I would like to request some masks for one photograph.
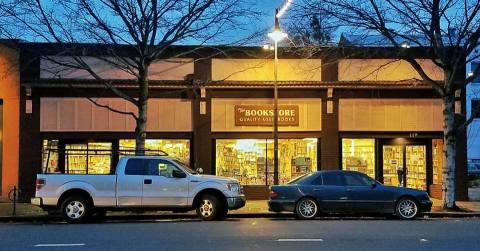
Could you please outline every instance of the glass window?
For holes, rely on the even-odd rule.
[[[471,102],[471,116],[476,119],[480,118],[480,99],[472,99]]]
[[[274,167],[273,162],[273,157],[274,141],[270,139],[220,139],[216,141],[216,175],[236,178],[244,185],[268,185],[273,184]],[[317,170],[317,149],[318,139],[314,138],[308,138],[304,139],[279,139],[279,184],[285,184],[294,179],[303,175]]]
[[[375,178],[375,139],[342,139],[342,170],[356,171],[364,173],[373,178]]]
[[[314,138],[307,138],[303,139],[279,139],[279,184],[286,184],[291,180],[303,175],[317,170],[317,149],[318,139]],[[270,146],[273,150],[273,139]]]
[[[268,144],[266,139],[220,139],[216,141],[216,175],[220,176],[231,177],[239,180],[242,185],[260,185],[273,184],[273,143],[271,149],[267,149]],[[267,173],[269,181],[266,181]]]
[[[172,178],[173,176],[173,170],[179,170],[175,165],[170,162],[163,160],[156,159],[146,160],[147,163],[145,175],[163,176],[168,178]]]
[[[443,162],[443,140],[441,139],[433,139],[432,142],[432,156],[433,176],[433,184],[442,184],[442,180],[443,180],[442,176]]]
[[[369,180],[367,176],[362,175],[358,173],[346,172],[345,174],[344,172],[345,182],[347,186],[369,186],[371,186],[369,185],[373,182],[370,180]]]
[[[471,72],[474,72],[480,65],[480,63],[472,63],[471,66]],[[480,76],[478,75],[477,75],[472,82],[475,83],[480,83]]]
[[[322,175],[323,185],[342,186],[344,185],[344,183],[341,172],[323,172]]]
[[[176,158],[185,163],[190,163],[190,141],[187,139],[147,139],[145,143],[146,149],[150,151],[146,153],[157,154],[161,151],[165,152],[170,156]],[[123,139],[119,141],[120,155],[134,155],[134,152],[136,144],[134,139]]]
[[[65,172],[71,174],[110,174],[111,166],[111,155],[112,143],[96,142],[91,143],[75,144],[65,144]]]
[[[58,165],[58,140],[43,140],[42,159],[42,163],[43,171],[46,173],[59,173],[60,171]]]
[[[125,174],[128,175],[143,175],[143,160],[141,159],[129,159],[125,167]]]

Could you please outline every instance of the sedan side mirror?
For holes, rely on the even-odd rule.
[[[172,172],[172,176],[175,178],[186,178],[186,174],[182,171],[178,170],[173,170]]]
[[[200,167],[195,170],[195,171],[200,174],[203,174],[204,170],[203,172],[203,169]]]
[[[372,182],[371,185],[372,189],[373,188],[377,187],[377,183],[376,182]]]

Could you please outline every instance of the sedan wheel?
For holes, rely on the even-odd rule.
[[[313,199],[309,198],[305,198],[300,200],[297,204],[295,212],[297,218],[302,219],[314,219],[318,212],[318,206],[316,202]]]
[[[412,199],[409,198],[405,198],[400,200],[397,204],[396,211],[397,216],[402,219],[412,219],[416,217],[418,213],[418,207],[416,202]]]

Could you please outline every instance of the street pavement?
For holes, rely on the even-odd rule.
[[[475,218],[459,219],[424,219],[408,221],[392,220],[381,220],[374,218],[358,218],[354,219],[344,218],[324,218],[308,221],[301,221],[290,219],[262,219],[232,219],[216,222],[204,222],[194,219],[180,219],[137,221],[110,221],[105,223],[72,225],[59,223],[0,223],[0,250],[140,250],[303,250],[407,250],[438,250],[480,250],[480,220]]]

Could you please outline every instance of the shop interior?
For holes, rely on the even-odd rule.
[[[42,157],[43,167],[46,173],[61,173],[60,165],[64,164],[64,172],[70,174],[110,174],[112,169],[112,159],[114,156],[115,149],[112,149],[112,142],[64,143],[65,151],[58,151],[60,145],[59,140],[43,140],[43,146]],[[146,144],[147,154],[154,154],[157,152],[164,152],[173,157],[177,158],[181,161],[188,164],[190,160],[190,141],[186,139],[147,139]],[[135,144],[135,140],[131,139],[119,140],[119,157],[134,154]],[[62,156],[64,163],[59,163],[60,154]]]
[[[273,157],[273,139],[218,139],[216,142],[216,175],[235,178],[239,180],[242,185],[272,185],[274,172]],[[314,138],[307,138],[303,139],[279,139],[278,143],[279,151],[279,183],[284,184],[297,177],[313,171],[317,171],[317,157],[318,139]]]

